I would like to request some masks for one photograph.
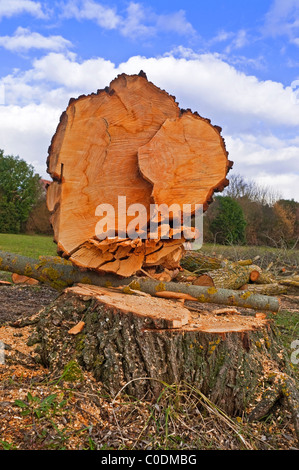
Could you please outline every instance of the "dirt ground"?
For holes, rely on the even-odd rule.
[[[37,312],[43,307],[49,304],[57,297],[58,292],[46,286],[28,286],[12,285],[10,286],[0,286],[0,325],[5,322],[11,322],[20,318],[28,317]]]
[[[284,450],[288,449],[299,450],[290,414],[285,409],[278,406],[265,421],[249,424],[243,415],[233,420],[218,413],[216,409],[206,408],[200,397],[190,392],[180,415],[177,410],[174,390],[170,388],[160,402],[150,403],[146,399],[137,401],[126,396],[108,397],[91,375],[85,371],[73,371],[60,377],[53,377],[48,370],[35,361],[34,346],[28,346],[27,342],[34,329],[34,321],[40,310],[51,303],[59,294],[47,286],[12,286],[0,286],[0,341],[4,344],[5,360],[0,363],[0,449],[15,450],[65,449],[76,450],[140,449],[144,450],[159,449],[237,450],[241,449]],[[284,297],[282,307],[299,314],[299,306],[296,298]]]

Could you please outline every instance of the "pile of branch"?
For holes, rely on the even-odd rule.
[[[139,271],[137,276],[132,276],[128,278],[116,276],[113,272],[101,274],[91,270],[82,270],[69,261],[59,257],[39,257],[39,259],[33,259],[16,254],[0,251],[0,270],[16,273],[22,276],[27,276],[49,285],[57,290],[62,291],[69,286],[80,283],[98,286],[121,289],[126,294],[144,295],[201,302],[236,306],[266,311],[278,311],[280,306],[278,298],[245,291],[225,288],[222,286],[218,288],[193,284],[189,282],[183,282],[179,279],[169,282],[164,282],[150,278]]]
[[[272,272],[268,268],[264,270],[255,264],[254,260],[250,259],[234,261],[206,255],[200,251],[191,251],[186,253],[181,262],[181,266],[183,270],[178,276],[178,280],[191,282],[192,284],[200,286],[211,286],[216,288],[220,288],[241,290],[264,295],[278,295],[288,293],[291,288],[299,288],[299,275],[295,274],[288,278],[278,277]]]

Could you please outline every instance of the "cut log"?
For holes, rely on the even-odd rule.
[[[203,204],[205,210],[215,189],[222,190],[228,184],[225,177],[227,169],[227,155],[223,141],[217,128],[211,126],[209,121],[188,111],[176,119],[171,118],[166,120],[152,138],[138,150],[138,162],[142,174],[153,186],[152,196],[156,204],[167,204],[169,208],[173,203],[182,210],[184,204],[191,204],[194,214],[196,204]],[[222,174],[222,180],[219,179]]]
[[[190,110],[182,112],[174,98],[148,81],[144,73],[138,75],[120,75],[103,90],[71,100],[61,119],[51,143],[47,163],[49,173],[53,179],[47,194],[48,207],[52,214],[52,224],[59,254],[78,266],[100,272],[111,272],[127,278],[146,265],[164,266],[175,269],[183,252],[182,248],[187,238],[192,238],[196,230],[189,227],[186,234],[181,213],[178,228],[172,219],[179,213],[170,211],[167,219],[162,207],[175,203],[182,210],[185,204],[191,204],[191,216],[195,213],[196,205],[202,205],[205,210],[212,199],[213,191],[222,191],[228,183],[226,176],[231,166],[220,129]],[[128,244],[128,238],[132,238],[130,229],[134,229],[139,235],[140,244]],[[146,242],[154,240],[157,246],[151,253],[147,253],[147,247],[155,248]],[[157,225],[157,236],[153,236],[152,223],[155,218]],[[163,237],[166,226],[165,220],[170,231],[167,238]],[[135,219],[141,205],[145,213]],[[173,240],[179,249],[174,249]],[[104,237],[108,243],[101,243]],[[156,211],[151,210],[154,204]]]
[[[253,265],[253,260],[249,259],[243,260],[232,261],[222,257],[211,256],[207,255],[201,251],[186,251],[183,256],[181,260],[181,266],[188,271],[190,271],[198,274],[216,270],[217,269],[223,268],[228,265],[235,265],[246,266]],[[261,271],[258,266],[256,270]]]
[[[110,394],[115,395],[125,386],[126,392],[138,398],[158,396],[166,384],[177,384],[185,382],[196,387],[229,414],[236,415],[242,414],[249,402],[253,401],[260,381],[264,376],[264,365],[268,363],[275,364],[276,369],[287,371],[285,360],[279,340],[275,335],[273,323],[269,320],[227,312],[226,315],[212,314],[199,316],[192,313],[179,302],[162,298],[127,295],[112,289],[83,285],[79,285],[67,289],[53,304],[40,313],[30,344],[38,344],[35,357],[57,377],[69,361],[74,360],[82,367],[90,371]],[[75,334],[70,334],[70,327],[80,324],[83,329]]]
[[[16,274],[18,273],[13,273],[12,276],[12,280],[14,284],[32,285],[36,285],[39,284],[39,281],[35,279],[31,278],[27,276]]]
[[[62,290],[67,287],[77,283],[83,283],[96,285],[105,287],[110,286],[116,287],[129,285],[131,289],[136,290],[137,289],[154,296],[159,292],[178,292],[187,294],[195,298],[200,302],[206,302],[250,308],[262,310],[278,311],[280,307],[279,300],[275,297],[265,296],[247,291],[241,291],[229,289],[191,285],[186,283],[174,282],[160,282],[157,280],[133,276],[129,278],[121,278],[114,275],[105,274],[105,275],[90,271],[82,271],[70,262],[58,257],[41,257],[37,260],[15,254],[0,251],[0,270],[4,270],[10,272],[15,272],[22,275],[27,275],[42,282],[50,285],[57,290]]]
[[[206,255],[201,251],[187,251],[182,258],[180,263],[182,267],[188,271],[199,273],[203,273],[215,270],[225,266],[227,264],[225,260],[219,258]]]
[[[247,284],[241,287],[240,286],[240,290],[247,291],[257,294],[267,295],[271,296],[275,296],[287,293],[288,290],[286,286],[281,285],[276,282],[277,283],[263,284]]]
[[[235,289],[239,289],[242,285],[246,284],[250,280],[255,282],[259,275],[259,271],[256,266],[251,265],[247,266],[247,265],[244,266],[234,263],[207,273],[200,276],[195,280],[193,282],[194,285],[205,286],[212,286],[218,288]]]

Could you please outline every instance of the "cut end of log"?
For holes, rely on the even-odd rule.
[[[220,128],[195,112],[181,110],[175,98],[148,81],[145,73],[141,70],[138,75],[121,74],[102,90],[70,100],[68,107],[61,116],[56,132],[52,138],[47,161],[47,169],[53,180],[47,192],[47,205],[52,214],[52,223],[59,254],[78,266],[100,272],[111,272],[123,277],[129,277],[145,267],[161,266],[172,270],[179,267],[186,239],[194,239],[195,231],[191,226],[188,234],[183,226],[181,213],[185,204],[190,205],[192,216],[196,214],[197,206],[201,204],[206,211],[214,192],[223,190],[228,183],[226,176],[233,163],[229,161]],[[156,219],[158,233],[153,237],[150,231],[152,219],[151,206],[173,208],[166,218],[161,208],[161,216]],[[136,203],[145,209],[145,216],[136,222],[135,211],[128,211]],[[139,240],[126,239],[132,224],[140,238]],[[165,237],[165,219],[171,232]],[[175,220],[179,220],[179,227],[174,224]],[[107,211],[108,206],[113,208],[112,212]]]
[[[99,303],[116,312],[122,312],[123,315],[134,315],[135,318],[139,318],[146,329],[171,329],[183,331],[197,330],[209,333],[215,333],[222,334],[236,332],[244,332],[253,331],[260,328],[264,328],[269,322],[265,315],[261,313],[255,316],[242,316],[239,311],[234,308],[229,308],[217,309],[208,314],[199,314],[195,317],[191,314],[190,310],[181,303],[181,300],[197,300],[189,295],[183,293],[167,292],[157,292],[155,297],[139,295],[128,288],[128,293],[120,292],[116,289],[112,289],[82,284],[77,285],[66,289],[65,293],[71,293],[85,299],[89,297],[97,300]],[[69,334],[76,334],[82,330],[84,326],[84,322],[79,322],[76,326],[69,331]]]
[[[143,320],[149,327],[166,328],[181,328],[189,322],[190,318],[190,311],[180,304],[167,299],[160,299],[152,297],[147,297],[131,294],[125,294],[111,289],[82,284],[65,289],[66,293],[70,292],[80,296],[89,296],[96,299],[101,303],[122,312],[125,314],[133,314]]]
[[[39,283],[39,281],[35,279],[28,277],[24,275],[20,275],[16,273],[13,273],[12,276],[12,280],[14,284],[29,285],[38,285]]]

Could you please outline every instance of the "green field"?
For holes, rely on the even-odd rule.
[[[282,266],[287,265],[299,267],[299,249],[276,248],[265,246],[251,246],[247,245],[243,246],[237,245],[227,245],[227,246],[212,244],[203,244],[202,250],[206,255],[222,256],[231,260],[250,259],[254,260],[256,257],[255,263],[264,269],[272,262],[275,266]]]
[[[299,249],[288,250],[283,248],[275,248],[264,246],[248,246],[230,245],[226,246],[213,244],[203,244],[202,251],[209,255],[222,256],[231,259],[243,259],[259,257],[257,262],[262,268],[266,264],[272,261],[290,264],[299,266]],[[18,234],[0,234],[0,250],[21,254],[29,257],[36,258],[43,255],[48,256],[57,256],[56,245],[53,241],[53,236],[30,235]]]
[[[19,234],[0,234],[0,250],[19,254],[33,258],[37,258],[40,256],[57,256],[57,247],[53,240],[52,236],[29,235]],[[0,271],[0,280],[11,281],[11,274],[7,272]]]
[[[53,237],[51,236],[8,234],[0,234],[0,250],[15,253],[21,254],[29,257],[36,258],[42,255],[49,256],[56,256],[56,245],[53,241]]]

